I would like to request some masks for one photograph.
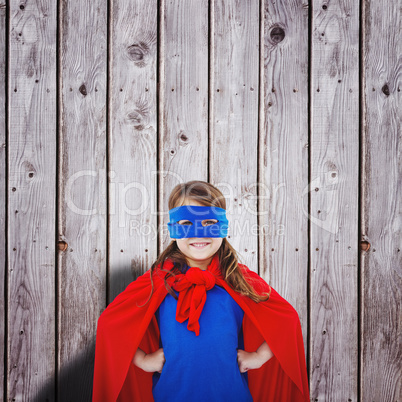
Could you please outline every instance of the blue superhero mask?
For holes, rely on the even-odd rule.
[[[215,206],[203,206],[185,205],[168,210],[170,219],[168,226],[170,237],[175,239],[201,237],[208,237],[212,238],[217,237],[226,237],[228,230],[228,221],[226,217],[226,210]],[[202,225],[203,220],[214,219],[218,221],[216,223],[205,226]],[[187,224],[179,224],[179,220],[188,220]]]

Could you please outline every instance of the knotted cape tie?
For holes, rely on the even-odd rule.
[[[188,330],[193,331],[198,336],[200,331],[199,318],[206,301],[207,296],[206,291],[212,289],[216,283],[216,278],[223,278],[219,268],[218,256],[216,254],[206,270],[201,270],[200,268],[194,267],[189,268],[185,274],[179,274],[174,278],[170,278],[169,282],[173,289],[179,292],[176,313],[176,320],[181,323],[188,319]]]

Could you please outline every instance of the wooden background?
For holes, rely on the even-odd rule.
[[[239,251],[242,261],[259,274],[296,307],[300,316],[304,335],[312,401],[401,401],[402,175],[401,93],[401,1],[377,0],[280,0],[91,0],[0,0],[0,251],[0,331],[4,401],[90,401],[96,324],[102,310],[131,281],[146,270],[169,241],[166,228],[168,195],[176,183],[197,179],[211,181],[227,195],[230,243]]]

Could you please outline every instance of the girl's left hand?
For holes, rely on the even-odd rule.
[[[251,369],[257,369],[261,367],[265,363],[274,355],[265,341],[257,350],[256,352],[247,352],[238,348],[238,352],[237,350],[238,363],[241,374],[242,373],[246,372]]]

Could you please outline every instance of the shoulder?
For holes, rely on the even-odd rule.
[[[246,265],[242,264],[239,263],[238,265],[241,272],[245,279],[254,289],[258,294],[269,293],[270,295],[271,290],[271,286],[262,278],[255,272],[249,269]]]
[[[260,294],[264,293],[268,293],[270,297],[267,301],[261,303],[269,303],[273,307],[283,309],[287,311],[287,313],[291,315],[298,321],[299,317],[297,312],[293,306],[284,298],[271,286],[262,278],[255,272],[249,269],[246,265],[242,264],[238,264],[242,272],[244,277],[250,285],[254,288],[256,292]]]

